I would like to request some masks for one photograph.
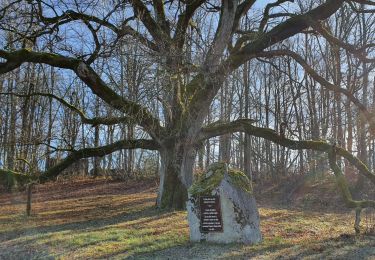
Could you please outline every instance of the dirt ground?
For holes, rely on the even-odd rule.
[[[283,206],[259,196],[258,200],[263,238],[263,242],[257,245],[248,246],[239,244],[222,245],[202,243],[190,243],[186,215],[184,211],[169,212],[157,210],[155,206],[157,183],[153,180],[143,180],[123,182],[100,179],[84,179],[71,182],[50,183],[34,187],[33,193],[32,216],[25,217],[25,192],[0,193],[0,259],[178,259],[356,259],[375,259],[375,236],[370,234],[355,236],[353,228],[353,212],[336,210],[325,203],[316,204],[310,192],[298,199],[303,204]]]

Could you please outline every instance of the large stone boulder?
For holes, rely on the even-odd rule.
[[[190,240],[194,242],[206,241],[220,243],[229,243],[238,242],[248,244],[252,244],[260,242],[262,238],[259,225],[259,215],[255,200],[252,191],[251,182],[243,172],[229,169],[225,163],[215,163],[210,166],[207,172],[198,177],[189,190],[189,196],[187,204],[188,219],[190,230]],[[216,209],[208,209],[208,214],[214,215],[207,218],[214,218],[213,224],[209,225],[205,222],[203,226],[201,222],[206,220],[202,220],[202,211],[206,211],[203,214],[207,214],[206,210],[202,205],[202,201],[206,199],[210,199],[214,202],[220,202]]]

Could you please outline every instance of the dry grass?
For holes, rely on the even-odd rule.
[[[25,215],[25,197],[22,193],[0,195],[0,259],[122,259],[126,258],[147,259],[246,259],[250,258],[261,259],[327,259],[331,258],[350,259],[375,259],[375,237],[368,236],[354,237],[351,212],[341,213],[316,210],[275,208],[271,206],[260,206],[261,222],[264,240],[261,244],[250,246],[236,244],[220,245],[201,243],[193,244],[189,242],[186,212],[169,212],[159,211],[154,208],[156,190],[154,182],[107,182],[103,180],[82,180],[71,184],[51,184],[35,187],[33,201],[33,215],[27,219]]]

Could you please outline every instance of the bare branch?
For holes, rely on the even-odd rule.
[[[250,59],[254,58],[257,53],[265,49],[294,35],[302,32],[306,29],[311,26],[311,21],[318,21],[325,20],[337,11],[341,7],[345,0],[327,0],[326,2],[306,13],[300,15],[296,15],[279,24],[266,33],[261,34],[255,39],[238,50],[234,50],[227,60],[221,65],[220,74],[226,74],[232,71]]]
[[[163,129],[160,125],[158,120],[145,108],[141,105],[135,102],[128,100],[121,96],[111,89],[89,65],[78,59],[67,57],[61,55],[42,52],[35,52],[25,49],[9,52],[0,49],[0,57],[5,59],[9,62],[14,63],[20,66],[22,63],[27,62],[47,64],[56,67],[73,70],[79,78],[98,96],[114,108],[119,110],[127,114],[131,117],[141,126],[154,138],[158,138],[158,135],[162,133]],[[7,65],[0,64],[0,74],[3,70],[7,71]]]
[[[258,54],[258,57],[271,58],[278,56],[288,56],[295,60],[302,66],[305,71],[309,75],[322,86],[331,91],[341,94],[345,95],[348,99],[350,101],[360,110],[362,114],[366,119],[369,125],[372,132],[375,132],[375,120],[372,112],[370,112],[368,108],[357,98],[354,95],[350,90],[334,85],[336,84],[331,83],[323,77],[318,74],[300,55],[292,51],[288,50],[274,50],[272,51],[262,52]]]
[[[214,72],[218,67],[219,62],[224,50],[226,47],[232,34],[232,30],[238,4],[238,0],[233,1],[229,0],[224,0],[222,6],[219,24],[216,32],[214,40],[208,52],[204,65],[205,69],[210,72]]]
[[[40,96],[52,98],[56,100],[64,106],[68,108],[78,114],[84,124],[89,124],[93,126],[102,125],[113,125],[121,123],[134,123],[131,117],[97,117],[91,118],[87,117],[85,113],[82,110],[63,99],[53,94],[48,93],[36,92],[31,93],[27,94],[14,93],[10,92],[2,92],[0,95],[11,95],[19,97],[25,97]]]
[[[86,148],[74,151],[67,156],[67,157],[57,164],[38,176],[34,176],[23,174],[16,172],[10,170],[0,169],[0,182],[1,184],[4,175],[10,174],[17,179],[27,182],[38,179],[41,183],[52,179],[56,177],[64,170],[74,163],[82,159],[92,157],[101,157],[112,153],[119,150],[126,149],[137,149],[158,150],[159,148],[158,144],[152,140],[140,139],[138,140],[123,140],[107,145],[99,147],[93,148]]]
[[[188,3],[187,3],[185,12],[180,15],[178,20],[173,40],[176,44],[178,50],[182,49],[183,46],[185,42],[185,35],[191,19],[197,9],[205,2],[207,1],[203,0],[195,0]]]
[[[260,31],[262,32],[265,31],[265,28],[269,19],[270,17],[271,19],[271,15],[269,14],[270,10],[274,7],[276,7],[286,2],[292,1],[290,0],[277,0],[276,2],[267,4],[264,11],[263,17],[260,23],[259,30]]]
[[[367,119],[372,128],[375,129],[375,122],[374,118],[370,112],[368,111],[367,107],[363,105],[361,101],[354,96],[352,92],[347,89],[342,88],[331,83],[321,76],[310,66],[307,63],[300,55],[292,51],[288,50],[274,50],[272,51],[262,52],[257,55],[259,57],[272,58],[278,56],[288,56],[292,58],[300,64],[304,69],[306,73],[307,73],[315,80],[324,87],[334,92],[344,94],[349,100],[355,104]]]
[[[118,38],[121,38],[127,35],[132,36],[147,47],[155,51],[159,51],[158,46],[153,42],[149,40],[131,27],[132,26],[126,25],[129,21],[134,19],[134,17],[131,17],[125,20],[119,28],[114,24],[110,23],[107,19],[121,4],[120,3],[115,6],[112,11],[107,14],[105,18],[102,19],[92,15],[88,15],[83,13],[79,13],[72,10],[65,11],[62,15],[53,17],[45,17],[43,14],[43,9],[39,1],[38,9],[39,19],[47,25],[55,25],[52,27],[56,28],[61,25],[74,21],[80,20],[87,24],[89,22],[93,22],[101,26],[103,26],[111,30],[116,33]]]
[[[366,0],[346,0],[349,2],[354,2],[367,5],[374,6],[375,6],[375,2],[374,1]]]
[[[225,61],[215,69],[215,73],[211,73],[211,75],[207,76],[203,87],[202,84],[203,73],[199,74],[192,80],[187,89],[187,91],[192,96],[191,100],[190,113],[192,117],[200,118],[197,120],[203,120],[202,116],[204,109],[204,104],[211,101],[213,99],[220,88],[224,77],[244,63],[249,60],[256,57],[258,53],[262,52],[263,50],[296,34],[302,32],[310,26],[311,20],[315,20],[317,21],[326,19],[336,12],[341,7],[345,0],[327,0],[326,2],[304,14],[293,16],[275,27],[266,33],[262,33],[259,35],[252,41],[241,48],[236,50],[233,50],[226,61]]]
[[[362,61],[367,63],[371,63],[375,62],[375,58],[370,58],[366,57],[366,50],[371,47],[375,47],[375,44],[367,44],[363,46],[358,48],[355,46],[344,42],[332,35],[327,28],[324,27],[321,23],[317,22],[312,22],[311,24],[313,28],[332,44],[336,45],[346,50],[351,53],[357,57]]]
[[[112,153],[119,150],[126,149],[136,149],[159,150],[159,145],[155,142],[151,140],[140,139],[138,140],[123,140],[107,145],[99,147],[93,148],[86,148],[75,151],[71,153],[64,159],[59,163],[42,174],[41,173],[40,180],[45,181],[54,178],[64,170],[74,163],[80,160],[85,158],[96,157],[101,157]]]
[[[250,119],[240,119],[235,121],[227,123],[212,124],[206,127],[202,128],[199,139],[203,141],[207,139],[225,134],[239,132],[244,132],[252,136],[260,137],[287,148],[294,150],[301,150],[305,149],[329,153],[332,149],[333,146],[324,141],[307,140],[303,141],[292,140],[279,135],[277,132],[269,128],[263,128],[252,125],[254,121]],[[371,182],[375,184],[375,174],[370,171],[363,162],[346,150],[339,147],[335,147],[336,154],[346,159],[358,169],[359,173],[367,177]]]
[[[345,203],[349,208],[353,208],[360,209],[370,207],[375,207],[375,201],[371,200],[364,200],[360,201],[356,200],[353,200],[348,184],[343,173],[339,166],[337,165],[336,156],[336,149],[334,148],[329,152],[328,153],[328,158],[329,164],[331,168],[335,175],[337,184],[344,199]]]
[[[233,24],[232,33],[236,31],[238,27],[239,23],[241,19],[248,11],[254,4],[257,1],[255,0],[246,0],[239,4],[238,6]]]
[[[164,46],[164,48],[168,48],[169,44],[170,38],[169,34],[162,30],[162,29],[159,24],[155,22],[150,13],[150,12],[145,5],[141,0],[132,0],[130,1],[133,7],[135,16],[139,18],[142,22],[157,44],[161,46]]]
[[[93,63],[95,61],[99,54],[100,48],[101,50],[101,45],[98,38],[97,34],[97,30],[95,30],[91,24],[89,22],[85,21],[84,22],[89,29],[93,37],[95,45],[95,48],[93,52],[87,60],[86,63],[89,64]]]

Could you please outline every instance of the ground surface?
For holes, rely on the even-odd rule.
[[[316,206],[311,209],[311,195],[307,196],[302,207],[274,207],[275,203],[260,200],[261,229],[265,240],[260,245],[248,246],[235,244],[217,245],[202,243],[193,244],[189,242],[186,212],[163,212],[155,209],[156,185],[155,181],[131,181],[127,183],[101,180],[83,180],[72,183],[45,184],[34,188],[32,215],[28,219],[25,215],[25,193],[0,194],[0,259],[122,259],[126,258],[143,259],[322,259],[375,259],[375,236],[365,235],[357,237],[353,236],[353,212],[339,212],[322,204],[320,208]]]

